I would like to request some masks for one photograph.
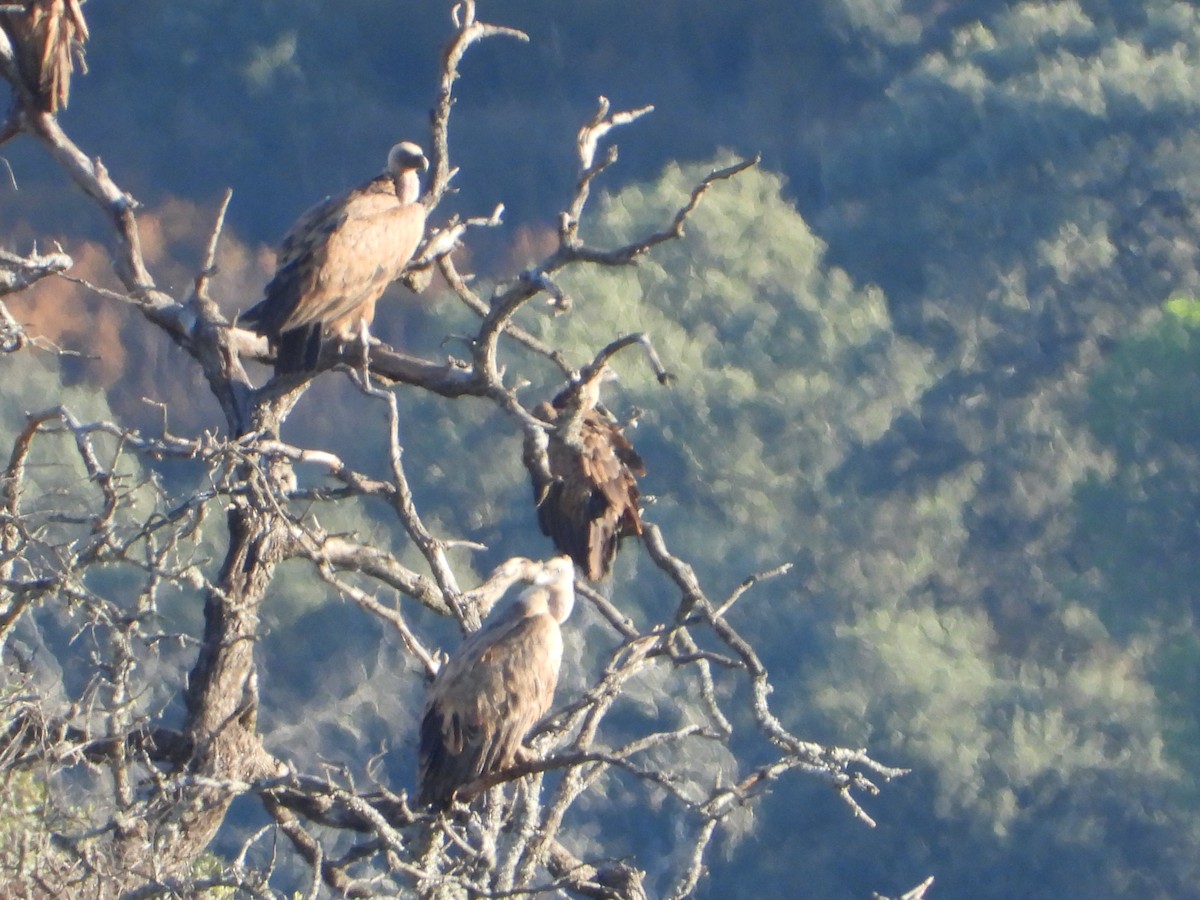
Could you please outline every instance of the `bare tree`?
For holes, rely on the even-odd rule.
[[[548,482],[547,431],[577,427],[578,409],[549,424],[518,396],[522,367],[549,366],[577,384],[594,378],[612,355],[631,345],[646,347],[661,381],[667,377],[643,335],[618,335],[580,365],[521,329],[515,318],[535,298],[585,309],[587,297],[567,298],[555,275],[573,266],[631,266],[658,244],[678,238],[705,193],[756,162],[750,159],[709,174],[661,230],[618,247],[589,244],[581,223],[593,185],[617,159],[608,134],[650,110],[612,111],[605,99],[578,132],[578,179],[560,217],[557,245],[541,262],[481,297],[451,255],[474,228],[496,226],[500,215],[436,218],[453,176],[447,129],[460,60],[478,40],[526,35],[477,19],[474,1],[455,3],[432,116],[430,183],[424,197],[433,226],[405,278],[418,290],[437,272],[479,320],[464,361],[435,361],[374,345],[367,360],[326,346],[319,369],[340,371],[377,404],[390,433],[390,476],[381,480],[354,470],[333,452],[281,441],[279,429],[312,380],[282,376],[256,388],[242,361],[270,359],[266,340],[230,324],[208,292],[225,208],[217,215],[205,257],[187,296],[173,296],[158,287],[142,256],[136,203],[17,78],[13,43],[0,30],[0,67],[15,96],[0,138],[34,140],[107,217],[122,291],[104,293],[113,304],[128,304],[188,354],[221,406],[224,422],[201,436],[147,435],[109,420],[86,421],[61,405],[35,411],[12,443],[0,484],[0,646],[5,650],[0,764],[19,842],[1,852],[3,894],[158,897],[227,886],[250,896],[275,896],[279,869],[310,871],[310,891],[363,897],[404,893],[438,896],[557,892],[594,897],[645,897],[643,859],[621,859],[578,833],[579,803],[615,776],[647,806],[667,804],[682,825],[665,893],[685,897],[703,877],[705,853],[718,829],[790,771],[825,780],[869,824],[859,799],[899,773],[855,749],[825,746],[794,736],[772,711],[770,673],[725,614],[744,592],[787,569],[747,575],[733,595],[712,599],[653,523],[644,524],[641,547],[679,600],[660,622],[638,626],[610,599],[581,582],[577,590],[607,624],[606,661],[585,689],[558,697],[556,711],[535,730],[531,752],[511,768],[462,792],[474,800],[443,816],[415,808],[403,786],[361,782],[362,759],[313,773],[264,743],[258,725],[260,684],[254,652],[265,593],[283,560],[305,559],[329,590],[381,620],[429,678],[444,657],[412,623],[413,603],[451,618],[469,633],[531,564],[514,558],[473,589],[464,588],[447,552],[451,542],[431,531],[414,501],[401,444],[396,392],[400,385],[450,398],[483,397],[523,439],[525,464],[537,485]],[[331,503],[370,497],[386,504],[421,555],[416,569],[380,547],[325,530],[311,503],[317,497]],[[607,728],[609,714],[631,681],[650,672],[695,707],[687,726],[650,725],[631,739]],[[71,668],[88,674],[47,685],[33,661],[10,641],[18,626],[37,632],[36,610],[60,609],[76,628]],[[256,798],[273,823],[231,859],[206,859],[205,852],[238,797]],[[0,295],[64,270],[68,258],[0,255]],[[203,597],[203,628],[197,635],[164,633],[155,614],[168,594]],[[69,500],[29,476],[35,462],[66,448],[81,468]],[[179,503],[146,473],[165,458],[192,466],[206,487]],[[193,540],[210,511],[225,511],[223,563],[207,577]],[[689,747],[723,747],[734,768],[702,772],[683,764]],[[2,350],[28,352],[29,338],[0,302]],[[137,575],[138,590],[107,594],[96,579],[115,567]],[[299,464],[320,470],[332,487],[300,488],[294,471]],[[15,798],[31,789],[40,796],[34,825]],[[281,834],[288,852],[253,852]],[[750,697],[750,713],[726,708],[732,696]],[[496,359],[502,342],[511,348],[505,368]]]

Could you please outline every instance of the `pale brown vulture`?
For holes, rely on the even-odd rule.
[[[557,549],[571,557],[590,580],[599,581],[610,573],[621,537],[642,534],[637,478],[645,474],[644,463],[620,427],[597,408],[602,375],[566,388],[549,403],[540,404],[534,414],[557,427],[548,436],[547,457],[553,481],[546,485],[533,484],[539,525],[543,533],[552,539]],[[576,407],[582,412],[572,427],[571,411]]]
[[[491,616],[445,663],[430,689],[421,726],[419,746],[419,804],[441,809],[449,805],[458,790],[479,778],[511,767],[526,735],[551,707],[563,653],[561,626],[574,606],[574,568],[568,559],[561,557],[546,563],[531,585],[518,598]]]
[[[264,299],[241,315],[238,323],[268,337],[276,348],[276,372],[302,372],[316,369],[324,337],[362,340],[364,353],[377,301],[389,284],[401,275],[421,241],[427,212],[420,202],[419,172],[427,171],[428,163],[419,146],[405,141],[390,148],[385,172],[347,193],[327,199],[303,214],[282,241],[275,274],[266,287]]]
[[[77,59],[82,66],[82,44],[88,37],[88,29],[80,7],[80,0],[24,0],[25,12],[0,13],[0,29],[6,33],[13,45],[19,76],[36,101],[39,110],[52,113],[68,105],[71,75]]]

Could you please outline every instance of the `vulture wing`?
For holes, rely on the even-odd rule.
[[[327,201],[305,215],[284,240],[277,273],[267,288],[267,303],[278,293],[278,305],[290,311],[280,324],[280,331],[320,322],[335,323],[374,304],[386,287],[403,273],[423,234],[425,212],[422,204],[400,204],[390,178],[381,177],[346,196],[341,203]]]
[[[88,38],[88,29],[81,10],[79,0],[27,0],[25,13],[0,13],[0,26],[9,36],[13,44],[21,77],[43,111],[54,112],[67,106],[72,71],[77,57],[82,58],[82,43]]]

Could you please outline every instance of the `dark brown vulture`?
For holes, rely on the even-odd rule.
[[[645,474],[644,463],[618,425],[596,408],[599,398],[599,385],[605,373],[561,391],[550,404],[541,404],[535,412],[538,417],[557,426],[548,437],[547,457],[553,480],[540,491],[535,479],[534,487],[539,526],[560,551],[570,556],[590,580],[599,581],[610,573],[621,537],[642,534],[637,478]],[[576,405],[582,411],[574,428],[571,424],[570,410]]]
[[[282,241],[275,275],[266,287],[264,299],[241,315],[238,323],[268,337],[276,348],[276,372],[302,372],[316,369],[324,337],[334,337],[344,341],[360,337],[367,352],[368,327],[373,320],[376,302],[390,283],[400,276],[411,259],[423,235],[426,211],[420,200],[419,172],[427,171],[428,163],[420,148],[406,141],[390,148],[385,172],[345,194],[327,199],[303,214]]]
[[[568,559],[561,557],[546,563],[531,585],[516,600],[492,615],[445,663],[430,689],[419,736],[419,804],[441,809],[449,806],[459,788],[512,765],[526,735],[551,707],[563,653],[561,626],[574,606],[574,567]]]
[[[88,29],[80,8],[80,0],[24,0],[25,12],[0,13],[0,29],[6,33],[13,45],[19,77],[36,100],[39,110],[52,113],[67,106],[72,70],[77,59],[82,63],[82,44],[88,37]]]

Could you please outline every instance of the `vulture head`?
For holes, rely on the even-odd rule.
[[[395,145],[390,149],[387,160],[387,170],[398,178],[405,171],[415,170],[423,173],[427,171],[429,165],[428,160],[419,146],[411,142],[405,141]]]
[[[419,146],[411,142],[406,141],[394,145],[388,153],[386,170],[396,183],[397,194],[402,203],[414,203],[419,198],[420,190],[419,173],[427,173],[429,166],[428,160]]]

